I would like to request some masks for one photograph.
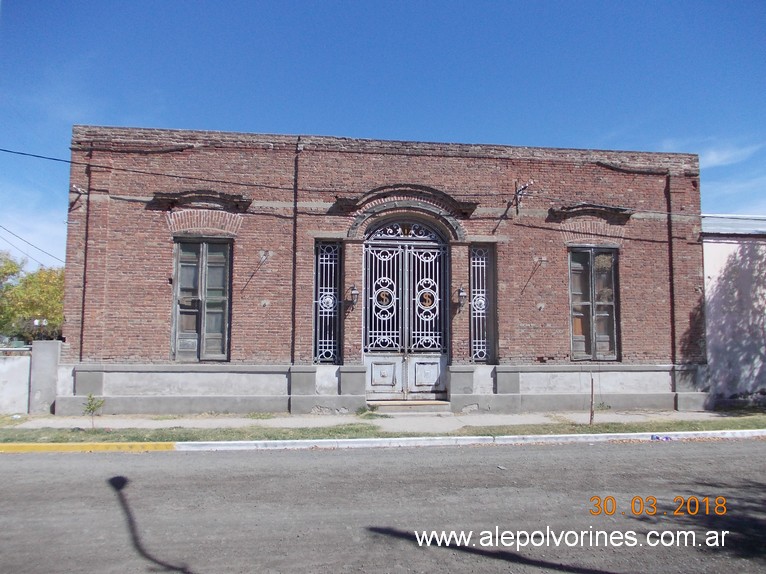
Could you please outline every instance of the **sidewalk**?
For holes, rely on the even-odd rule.
[[[279,429],[310,429],[352,424],[368,424],[383,433],[399,433],[411,435],[406,437],[387,436],[376,438],[204,441],[174,442],[68,442],[0,443],[0,453],[65,452],[116,452],[333,449],[414,447],[472,445],[513,445],[535,443],[589,443],[612,441],[654,441],[747,438],[766,438],[766,429],[663,432],[546,435],[530,432],[530,426],[561,423],[587,425],[589,413],[476,414],[428,413],[388,413],[384,415],[294,415],[284,414],[247,417],[228,415],[156,416],[127,416],[107,415],[96,417],[96,428],[101,429],[162,429],[175,428],[218,429],[252,427]],[[648,425],[677,421],[701,421],[725,418],[726,413],[704,412],[651,411],[599,412],[595,416],[595,423],[642,423]],[[12,422],[4,427],[18,429],[87,429],[91,427],[91,418],[86,416],[67,417],[49,415],[29,417],[18,423]],[[488,432],[481,427],[504,427],[502,437]],[[450,435],[464,428],[470,429],[461,436]],[[519,433],[512,432],[514,425],[524,429]]]
[[[586,412],[559,413],[489,414],[417,413],[396,413],[365,418],[354,414],[332,415],[302,415],[276,414],[268,418],[252,418],[229,415],[186,415],[182,416],[124,415],[104,415],[95,417],[97,428],[120,429],[131,428],[150,429],[173,428],[237,428],[255,426],[270,428],[322,428],[345,424],[364,423],[376,426],[383,432],[436,434],[453,432],[465,427],[533,425],[564,423],[588,424],[590,414]],[[618,412],[607,411],[595,413],[595,423],[613,422],[628,423],[657,421],[710,420],[721,418],[722,414],[713,412],[647,411],[634,411]],[[86,416],[65,417],[64,416],[31,416],[22,423],[13,426],[19,429],[62,428],[91,428],[91,418]]]

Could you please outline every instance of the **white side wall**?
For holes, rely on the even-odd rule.
[[[712,236],[704,239],[705,303],[706,333],[709,383],[711,393],[722,398],[750,395],[761,390],[766,392],[766,237],[749,237],[729,238]]]
[[[31,357],[27,355],[0,356],[0,414],[11,414],[28,413],[30,376]]]

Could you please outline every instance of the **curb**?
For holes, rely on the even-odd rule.
[[[107,442],[94,443],[0,443],[0,454],[10,453],[67,452],[134,452],[167,451],[175,450],[177,443],[168,442],[164,443],[160,442],[144,443],[137,442],[111,443]]]
[[[241,441],[201,442],[185,442],[176,444],[176,450],[183,451],[253,450],[295,450],[328,449],[377,448],[452,446],[463,446],[492,444],[496,438],[489,436],[458,437],[412,437],[390,438],[349,439],[285,440]]]
[[[443,437],[414,437],[367,439],[332,439],[310,440],[191,442],[176,443],[175,450],[182,451],[268,450],[350,449],[355,448],[437,447],[442,446],[460,446],[532,444],[555,444],[595,442],[610,442],[628,440],[645,442],[658,441],[714,439],[734,439],[766,437],[766,429],[749,430],[711,431],[681,431],[664,433],[660,435],[651,433],[611,433],[583,435],[530,435]]]
[[[110,443],[0,443],[0,453],[69,452],[134,452],[179,451],[185,452],[255,450],[326,450],[370,448],[434,447],[457,446],[548,444],[586,443],[623,441],[652,442],[659,441],[757,438],[766,437],[766,428],[753,430],[683,431],[658,434],[650,433],[615,433],[572,435],[517,435],[497,436],[419,437],[344,439],[235,441],[163,442],[142,443],[138,442]]]
[[[752,429],[746,430],[684,431],[678,431],[663,433],[610,433],[586,435],[531,435],[503,436],[495,437],[495,444],[526,444],[559,443],[610,442],[627,440],[645,442],[684,440],[727,439],[757,438],[766,437],[766,429]]]

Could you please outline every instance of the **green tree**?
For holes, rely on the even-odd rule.
[[[16,284],[23,268],[23,262],[17,261],[6,251],[0,251],[0,336],[10,335],[10,310],[6,302],[6,295],[11,288]]]
[[[6,253],[0,253],[0,260],[0,333],[12,337],[16,337],[29,341],[36,339],[54,339],[60,336],[63,319],[64,268],[50,268],[42,267],[36,271],[27,273],[22,270],[23,263],[15,260]]]
[[[6,285],[11,283],[18,277],[21,272],[24,262],[15,260],[7,251],[0,251],[0,290],[4,289]]]

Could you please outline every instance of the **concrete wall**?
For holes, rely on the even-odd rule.
[[[706,302],[705,307],[708,370],[704,385],[710,391],[711,401],[738,398],[756,398],[766,394],[766,237],[713,237],[705,237],[704,244]]]
[[[95,364],[74,366],[73,381],[68,393],[60,393],[56,400],[56,414],[69,415],[80,414],[88,394],[92,394],[105,400],[102,412],[108,414],[143,413],[162,414],[220,412],[244,413],[257,412],[284,412],[289,410],[290,369],[286,366],[274,365],[178,365]]]
[[[0,357],[0,414],[12,414],[27,413],[29,401],[29,391],[31,356],[28,351],[20,352],[16,351]]]
[[[34,341],[32,348],[32,358],[30,371],[29,412],[33,414],[53,414],[58,387],[59,365],[62,345],[60,341]]]
[[[567,411],[581,411],[590,409],[591,376],[593,380],[594,404],[616,409],[703,410],[706,394],[699,391],[689,381],[697,378],[697,367],[674,367],[670,365],[639,366],[617,365],[589,366],[563,366],[557,365],[525,366],[503,365],[492,367],[478,366],[450,366],[450,403],[453,412],[464,413],[483,411],[506,413]]]
[[[80,415],[87,395],[91,393],[105,400],[102,412],[109,414],[145,413],[150,414],[282,412],[325,414],[351,413],[367,405],[364,365],[324,366],[295,365],[291,366],[193,365],[123,365],[101,364],[74,366],[74,384],[56,397],[55,412],[61,415]],[[548,365],[529,366],[453,365],[448,368],[449,408],[455,413],[484,412],[513,413],[589,410],[592,376],[596,404],[618,409],[701,410],[705,405],[706,394],[697,391],[697,368],[659,365],[632,366],[628,365],[578,366]]]
[[[70,370],[59,364],[62,345],[61,341],[35,341],[31,350],[17,350],[4,352],[0,359],[0,414],[15,414],[20,413],[49,414],[53,412],[57,395],[71,387],[69,374]]]

